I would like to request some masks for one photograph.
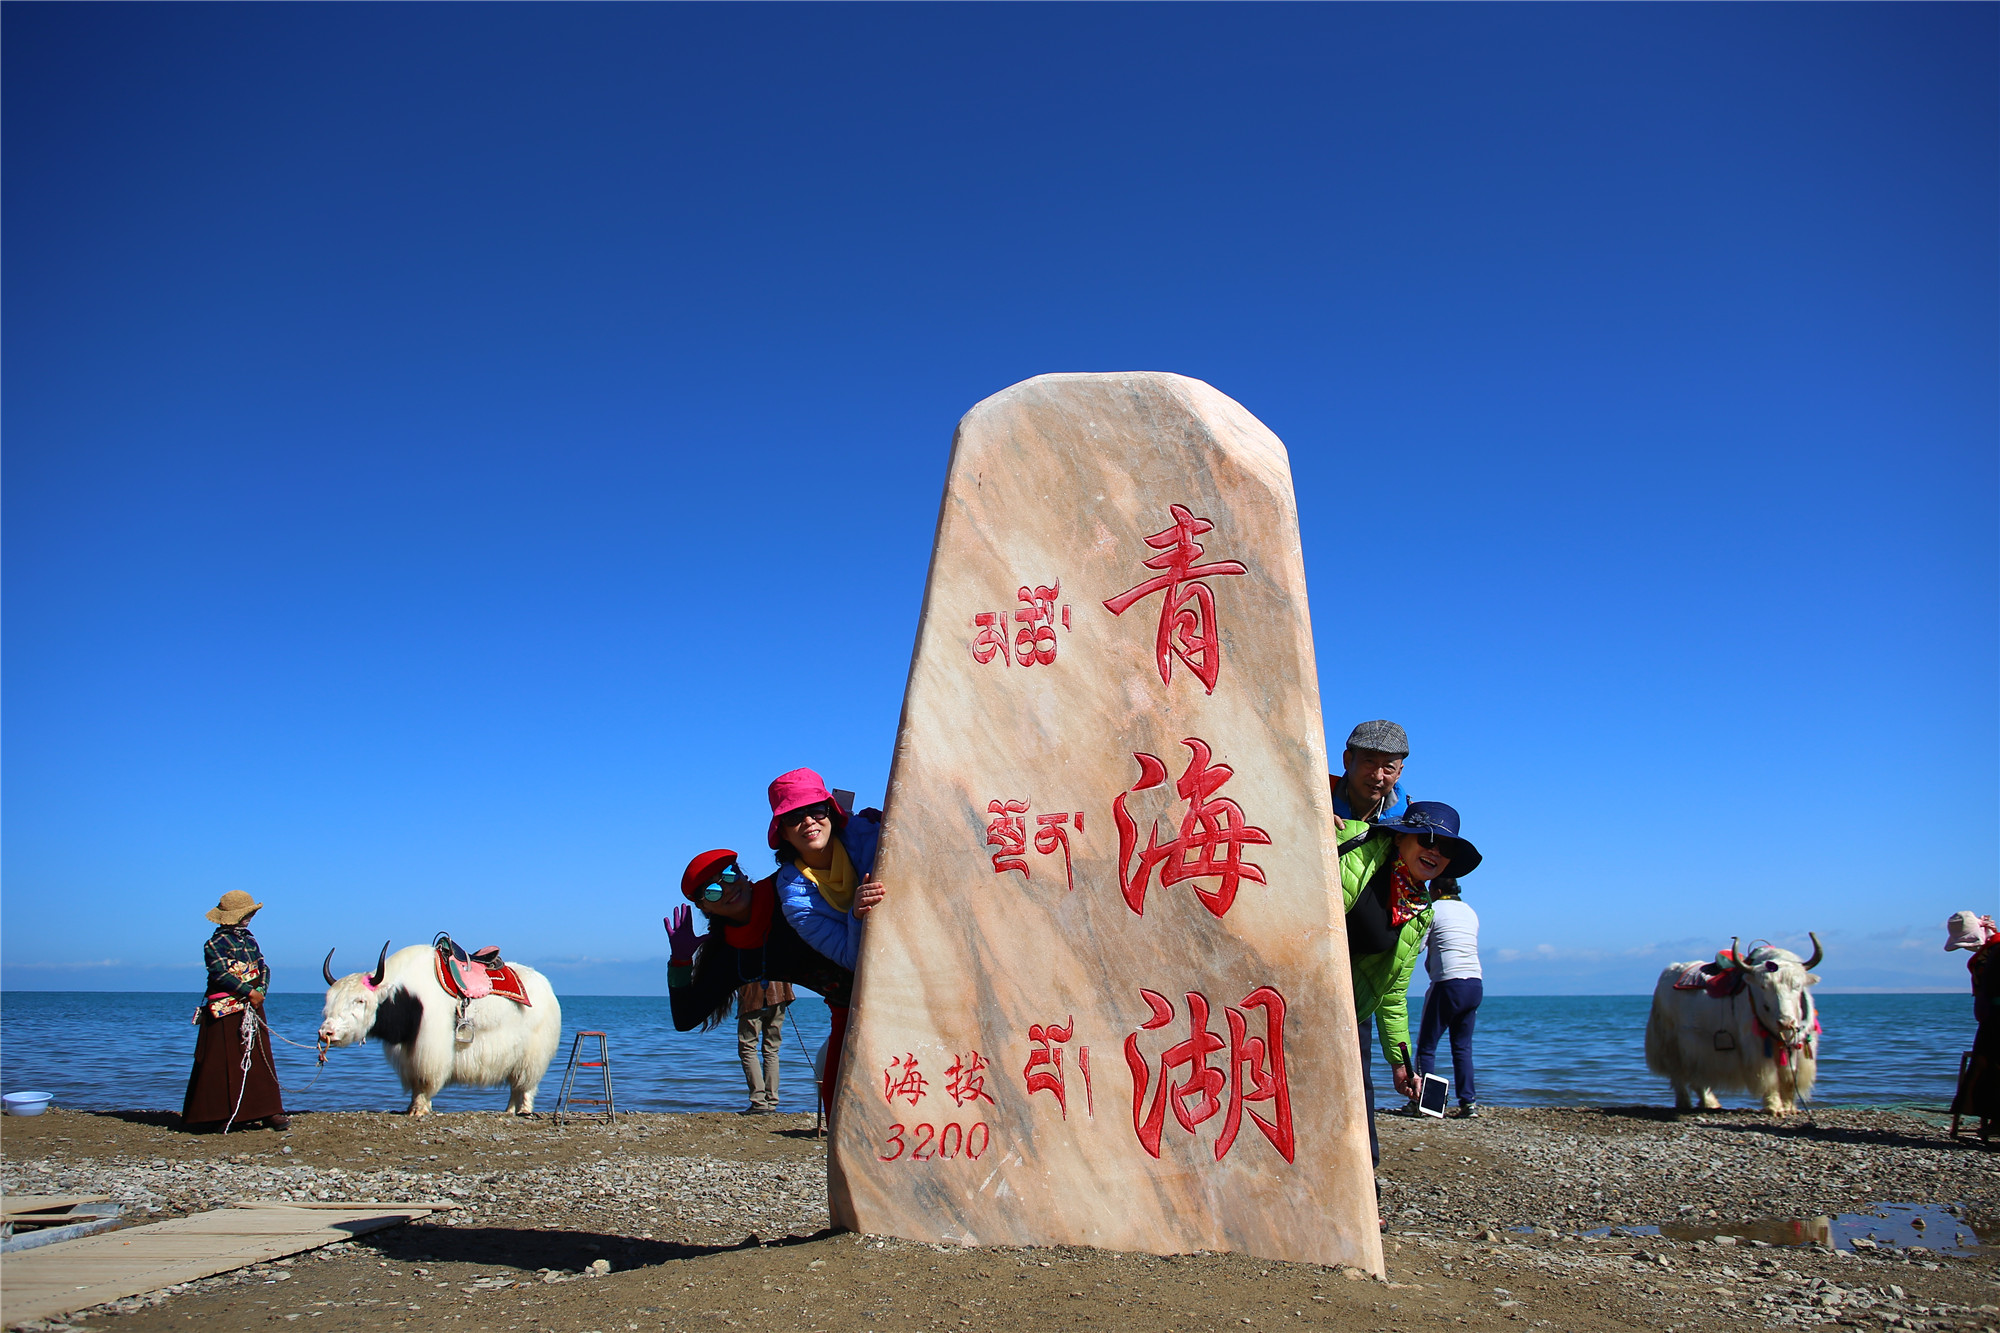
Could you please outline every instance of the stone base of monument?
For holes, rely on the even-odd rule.
[[[1223,1250],[1382,1272],[1313,644],[1288,458],[1280,440],[1240,406],[1204,383],[1165,373],[1039,376],[977,404],[957,430],[890,784],[877,874],[892,894],[868,925],[834,1121],[830,1186],[834,1221],[859,1231],[962,1244],[1075,1244],[1158,1253]]]

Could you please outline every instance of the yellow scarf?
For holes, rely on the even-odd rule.
[[[833,860],[829,869],[816,871],[799,862],[798,868],[826,901],[842,913],[851,910],[858,885],[857,873],[843,846],[836,837],[832,842]]]

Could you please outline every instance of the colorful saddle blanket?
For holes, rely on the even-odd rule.
[[[1733,957],[1725,949],[1716,962],[1687,964],[1673,981],[1673,988],[1679,990],[1702,990],[1715,998],[1726,998],[1739,992],[1744,984],[1741,970],[1734,963]]]
[[[527,1007],[532,1003],[513,967],[501,960],[498,946],[491,946],[468,954],[445,935],[440,935],[435,948],[435,964],[437,979],[447,994],[456,999],[469,1000],[495,994]]]

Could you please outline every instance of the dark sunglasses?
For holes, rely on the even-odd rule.
[[[830,802],[823,801],[797,808],[779,816],[779,822],[782,827],[791,827],[809,818],[823,821],[831,819],[832,806]]]
[[[702,890],[702,897],[709,902],[716,902],[721,900],[729,889],[749,878],[736,863],[732,862],[722,870],[716,881],[705,886]]]

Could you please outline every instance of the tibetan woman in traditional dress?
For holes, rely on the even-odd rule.
[[[257,1123],[276,1130],[288,1129],[263,1010],[271,972],[247,923],[263,905],[243,891],[229,891],[205,917],[218,926],[206,944],[207,987],[204,1002],[194,1018],[199,1034],[182,1114],[183,1126],[198,1133]]]

